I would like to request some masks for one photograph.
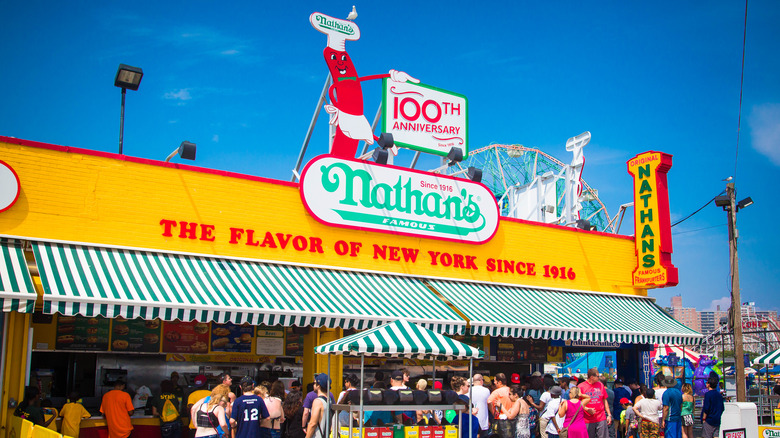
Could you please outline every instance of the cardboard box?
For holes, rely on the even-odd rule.
[[[443,426],[437,425],[429,425],[427,426],[420,426],[420,438],[445,438],[445,431]]]
[[[340,438],[349,438],[349,429],[351,429],[347,426],[343,426],[341,427],[340,428]],[[358,427],[353,426],[352,429],[352,438],[361,438],[360,433],[360,428]]]
[[[420,438],[420,426],[404,426],[404,437],[407,438]]]
[[[364,433],[363,438],[393,438],[393,427],[364,427]]]
[[[447,438],[459,438],[458,429],[457,425],[447,425],[445,426],[444,427],[444,437]]]

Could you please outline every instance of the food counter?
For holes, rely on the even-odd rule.
[[[134,428],[133,437],[137,438],[152,437],[160,437],[160,418],[146,415],[134,415],[130,418]],[[97,416],[82,420],[79,438],[108,438],[108,430],[105,418],[101,416]],[[182,429],[184,435],[188,430],[188,424],[183,424]],[[181,419],[184,421],[190,419]]]

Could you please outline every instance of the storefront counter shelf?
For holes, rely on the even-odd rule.
[[[137,438],[150,437],[160,437],[160,418],[146,415],[135,415],[131,417],[131,423],[134,428],[133,433],[133,437]],[[100,416],[82,420],[79,437],[82,438],[108,438],[108,430],[106,421],[104,417]],[[183,431],[188,428],[183,423]]]

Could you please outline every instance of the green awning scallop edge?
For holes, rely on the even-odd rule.
[[[702,336],[674,319],[649,299],[630,296],[505,286],[451,281],[429,280],[429,284],[469,319],[472,334],[526,338],[653,344],[697,344]]]

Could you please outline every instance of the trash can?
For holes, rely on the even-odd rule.
[[[720,438],[725,438],[724,431],[745,429],[745,438],[759,438],[758,433],[758,426],[757,409],[756,404],[752,403],[738,402],[728,402],[724,404],[724,412],[721,419],[720,434]]]

